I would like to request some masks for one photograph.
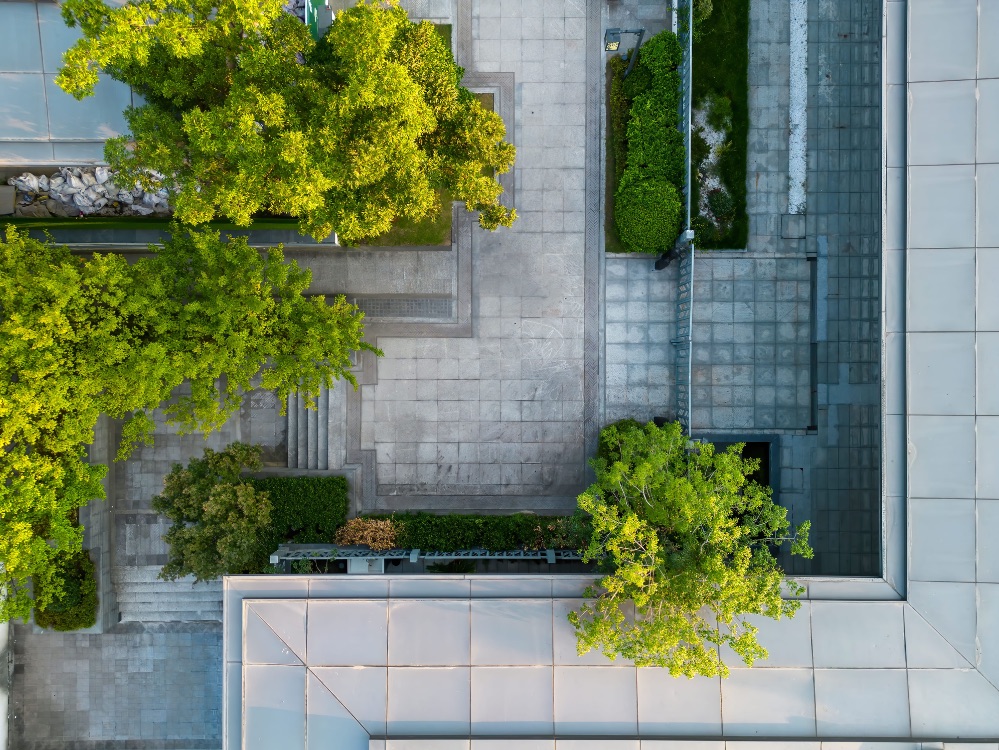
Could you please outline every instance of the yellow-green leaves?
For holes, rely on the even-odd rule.
[[[460,83],[463,72],[431,23],[412,24],[396,1],[363,2],[339,13],[325,38],[315,45],[303,23],[281,10],[283,0],[227,0],[210,4],[189,0],[136,0],[114,9],[97,0],[66,0],[63,17],[81,27],[84,36],[66,53],[57,84],[78,98],[92,94],[100,72],[130,85],[146,102],[124,113],[131,134],[107,142],[104,157],[125,183],[151,181],[149,169],[166,176],[162,186],[171,189],[176,218],[194,226],[220,216],[245,226],[260,212],[298,217],[300,230],[322,240],[335,230],[345,243],[355,243],[387,232],[397,218],[419,220],[437,211],[437,191],[445,191],[480,213],[479,224],[488,229],[511,225],[516,214],[498,202],[502,189],[495,177],[512,168],[514,153],[499,115],[484,110]]]
[[[32,240],[11,227],[0,242],[0,560],[4,560],[0,581],[9,594],[0,607],[0,620],[30,614],[29,580],[48,582],[41,590],[57,596],[58,584],[52,578],[57,553],[79,551],[83,533],[69,522],[72,511],[105,494],[100,483],[106,467],[85,464],[85,446],[93,441],[95,425],[101,414],[125,420],[118,459],[124,459],[135,442],[148,442],[154,426],[150,414],[167,401],[165,415],[185,431],[218,429],[239,409],[243,396],[260,381],[283,401],[296,389],[311,397],[341,378],[354,385],[350,357],[355,349],[373,349],[363,342],[363,315],[342,296],[329,301],[302,296],[310,282],[310,273],[284,261],[280,248],[261,252],[240,239],[224,241],[214,232],[188,232],[174,226],[171,240],[131,265],[120,255],[73,256],[67,248]],[[229,499],[244,505],[251,501],[244,493]]]
[[[741,458],[742,444],[717,454],[711,444],[691,443],[677,422],[660,427],[627,420],[604,428],[597,457],[591,462],[597,479],[578,499],[578,507],[590,516],[593,531],[583,559],[604,561],[612,570],[587,594],[594,598],[569,617],[576,630],[581,654],[596,647],[612,658],[621,655],[641,666],[664,666],[673,676],[727,675],[729,669],[720,661],[718,645],[726,644],[748,664],[767,656],[745,616],[753,613],[778,619],[794,614],[799,602],[781,599],[783,575],[769,547],[792,541],[792,554],[811,556],[807,543],[807,523],[791,534],[785,510],[772,502],[771,491],[748,479],[759,463]]]

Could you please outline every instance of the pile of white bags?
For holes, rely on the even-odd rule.
[[[68,216],[99,214],[104,216],[165,214],[170,212],[169,191],[163,188],[147,193],[138,181],[130,188],[119,186],[115,181],[115,174],[106,167],[65,167],[50,176],[25,173],[18,177],[8,179],[8,184],[14,186],[20,194],[15,214],[40,217],[45,215]],[[162,181],[164,175],[149,173],[155,180]]]

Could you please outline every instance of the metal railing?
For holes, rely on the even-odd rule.
[[[676,308],[676,334],[672,341],[675,351],[675,415],[689,435],[690,430],[693,286],[695,255],[692,221],[692,174],[691,163],[693,0],[678,0],[674,13],[674,25],[683,50],[683,60],[680,68],[682,92],[680,99],[680,126],[683,131],[686,154],[686,167],[684,188],[685,202],[685,216],[684,231],[679,240],[680,259]],[[685,16],[685,22],[676,23],[681,16]]]
[[[404,560],[414,563],[420,560],[443,561],[462,559],[515,560],[540,560],[553,564],[559,561],[577,561],[582,559],[578,550],[562,549],[518,550],[494,551],[483,549],[472,549],[444,552],[415,549],[393,549],[376,551],[367,548],[327,545],[281,545],[270,557],[271,564],[276,565],[284,561],[311,560],[346,560],[355,559],[378,560]]]

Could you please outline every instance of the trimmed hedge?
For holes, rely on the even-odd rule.
[[[654,36],[639,49],[635,66],[628,78],[622,78],[623,66],[613,64],[611,86],[611,128],[616,157],[615,170],[618,181],[614,199],[614,221],[620,240],[630,252],[661,252],[672,247],[682,227],[684,203],[679,199],[686,173],[686,152],[683,136],[679,129],[679,107],[681,92],[681,79],[677,69],[682,61],[682,49],[678,38],[668,30]],[[620,165],[622,103],[629,102],[625,131],[626,164]]]
[[[57,574],[63,590],[62,597],[53,599],[44,609],[35,608],[34,619],[38,626],[59,631],[71,631],[92,627],[96,622],[98,599],[95,566],[86,550],[75,554],[63,556],[57,564]]]
[[[662,252],[672,247],[681,228],[683,205],[678,192],[672,183],[661,177],[653,177],[638,182],[624,183],[618,192],[615,209],[617,223],[622,241],[627,245],[645,252]]]
[[[368,518],[390,518],[397,527],[396,544],[398,548],[442,552],[452,552],[465,549],[484,549],[495,551],[556,548],[565,549],[580,549],[586,544],[589,531],[584,520],[576,516],[537,516],[529,514],[519,514],[507,516],[451,514],[412,513],[387,516],[368,516]]]
[[[250,479],[250,483],[257,489],[268,493],[271,504],[272,549],[284,542],[306,544],[331,542],[337,530],[345,524],[349,508],[348,487],[346,478],[339,476],[276,476]]]

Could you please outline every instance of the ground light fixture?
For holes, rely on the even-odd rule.
[[[609,28],[605,30],[604,47],[605,52],[619,52],[621,45],[621,36],[624,34],[631,34],[639,36],[628,66],[623,77],[626,77],[631,71],[637,58],[637,51],[641,44],[644,36],[645,28],[627,30],[623,30],[619,28]]]

